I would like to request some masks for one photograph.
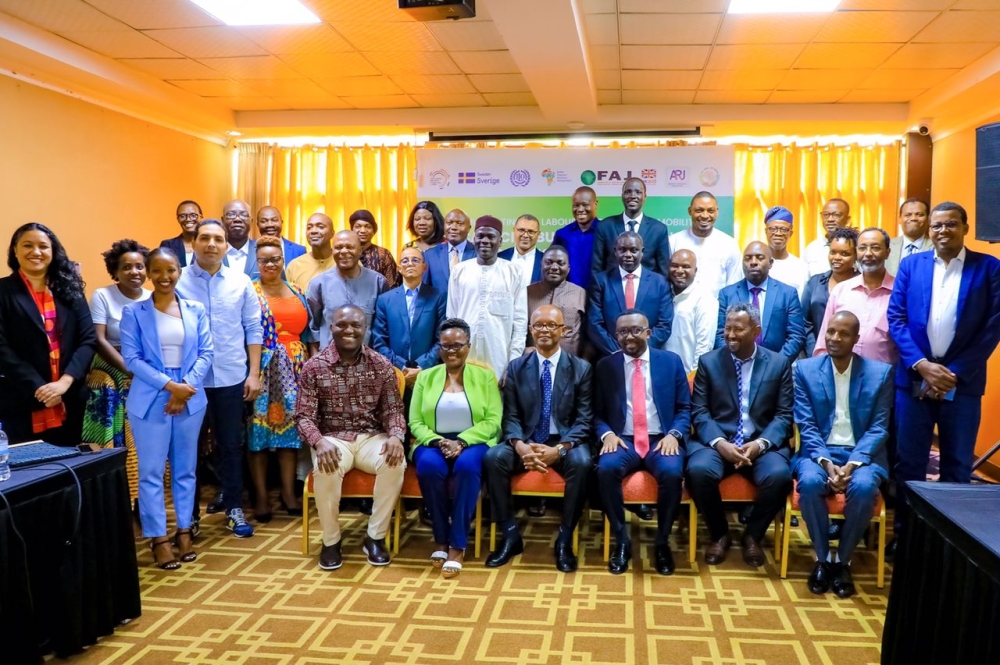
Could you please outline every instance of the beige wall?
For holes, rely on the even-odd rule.
[[[0,200],[4,203],[0,219],[0,250],[6,254],[12,232],[23,223],[36,220],[52,228],[67,248],[70,258],[81,263],[89,291],[110,282],[100,255],[115,240],[129,236],[153,248],[163,239],[179,233],[174,215],[177,203],[188,198],[199,201],[207,215],[217,215],[231,191],[231,151],[220,146],[0,75]],[[5,257],[0,275],[8,274]]]
[[[968,248],[1000,257],[1000,246],[981,242],[975,240],[975,197],[976,193],[975,174],[976,142],[975,129],[971,128],[935,142],[933,147],[932,202],[936,204],[948,200],[961,204],[969,212],[971,229],[966,239]],[[977,454],[982,454],[1000,439],[1000,415],[995,407],[1000,403],[1000,351],[996,351],[989,360],[987,392],[983,400],[983,416],[976,448]],[[991,459],[994,467],[1000,466],[1000,453]],[[1000,116],[983,121],[980,125],[1000,121]]]

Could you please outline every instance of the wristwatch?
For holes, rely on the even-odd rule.
[[[560,458],[567,458],[569,450],[573,447],[570,445],[561,443],[556,446],[559,452]]]
[[[679,443],[683,443],[684,439],[683,434],[679,430],[675,429],[668,430],[668,434],[674,437]]]

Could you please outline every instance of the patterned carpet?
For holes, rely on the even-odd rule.
[[[846,602],[832,595],[812,596],[804,585],[813,563],[803,527],[793,530],[788,580],[781,580],[770,552],[768,565],[756,571],[744,565],[736,546],[725,563],[712,571],[700,560],[691,566],[686,560],[687,531],[679,535],[676,575],[662,578],[651,567],[653,523],[632,523],[637,558],[629,575],[610,576],[602,560],[601,525],[597,512],[582,537],[581,571],[567,576],[555,571],[550,554],[557,520],[552,510],[544,519],[521,519],[527,551],[512,564],[496,571],[483,568],[481,560],[470,562],[458,580],[443,580],[427,562],[431,533],[412,512],[403,533],[400,553],[388,568],[367,566],[360,545],[366,517],[345,512],[345,565],[339,571],[325,572],[316,567],[317,542],[308,558],[300,554],[301,521],[276,514],[273,522],[259,527],[255,538],[241,540],[228,536],[221,515],[205,516],[197,561],[171,573],[155,568],[146,542],[137,542],[144,614],[69,662],[73,663],[300,663],[373,664],[504,663],[551,665],[562,663],[638,663],[716,665],[851,664],[878,663],[888,588],[875,588],[875,554],[861,546],[853,567],[859,594]],[[320,528],[313,510],[314,538]]]

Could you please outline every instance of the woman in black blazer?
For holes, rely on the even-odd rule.
[[[826,308],[830,293],[836,285],[857,275],[856,265],[857,261],[857,247],[858,231],[852,228],[838,228],[828,235],[831,270],[811,277],[807,283],[801,298],[801,304],[806,325],[806,336],[805,357],[811,357],[814,351],[819,336],[825,334],[820,328],[824,319]]]
[[[85,378],[96,349],[96,335],[84,293],[84,283],[55,234],[42,224],[30,223],[17,228],[10,242],[7,262],[13,274],[0,280],[0,396],[0,420],[12,443],[41,439],[60,445],[75,445],[80,442],[86,393]]]

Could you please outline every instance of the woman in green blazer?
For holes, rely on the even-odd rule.
[[[417,376],[410,405],[409,428],[416,441],[412,455],[422,494],[431,515],[436,548],[430,557],[433,566],[442,566],[442,577],[455,578],[462,569],[469,525],[481,490],[482,460],[489,448],[497,444],[501,429],[502,400],[493,370],[465,363],[470,350],[470,328],[463,319],[449,318],[439,326],[440,355],[444,364],[422,370]]]

